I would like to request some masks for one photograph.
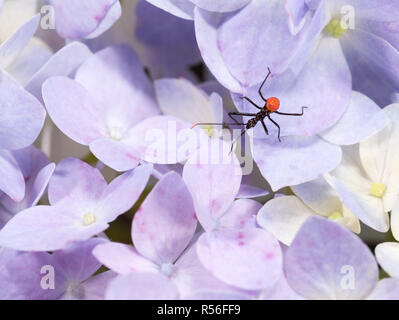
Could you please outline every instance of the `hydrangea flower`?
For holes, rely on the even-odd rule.
[[[190,194],[181,177],[176,173],[170,172],[161,179],[144,201],[133,220],[131,236],[134,244],[134,248],[128,245],[110,242],[97,246],[94,250],[94,255],[106,266],[121,275],[113,283],[107,293],[108,298],[127,299],[137,297],[157,299],[171,299],[177,296],[184,296],[196,290],[207,288],[227,287],[203,268],[196,255],[195,244],[191,244],[197,225],[197,221]],[[129,288],[141,288],[136,292],[129,293]],[[147,286],[140,286],[141,283],[152,283]],[[153,275],[145,275],[149,272]]]
[[[362,221],[369,226],[381,232],[386,232],[389,228],[389,220],[388,213],[393,207],[399,192],[398,187],[396,165],[397,161],[396,142],[398,115],[399,106],[394,104],[384,108],[382,112],[386,113],[390,121],[389,125],[383,130],[364,140],[358,145],[351,146],[345,148],[343,160],[341,164],[327,178],[330,183],[334,186],[346,207],[350,210]]]
[[[152,170],[150,165],[143,165],[116,178],[108,186],[99,170],[75,158],[65,158],[57,167],[49,185],[49,196],[50,206],[37,206],[21,211],[6,224],[0,232],[0,245],[11,249],[29,251],[49,251],[62,249],[76,241],[86,240],[100,233],[108,228],[110,222],[114,220],[121,214],[129,210],[136,201],[146,185]]]

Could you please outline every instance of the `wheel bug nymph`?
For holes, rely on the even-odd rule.
[[[233,146],[237,139],[243,136],[247,130],[253,128],[259,123],[260,121],[262,125],[267,136],[269,134],[265,121],[266,118],[276,126],[278,130],[278,139],[281,143],[280,134],[280,127],[278,123],[271,118],[271,114],[276,114],[290,116],[303,116],[305,107],[303,105],[301,113],[289,113],[279,112],[280,102],[278,98],[274,97],[270,97],[266,99],[262,93],[262,89],[267,80],[271,74],[270,68],[268,68],[268,73],[258,90],[259,95],[264,102],[265,103],[263,107],[259,106],[249,98],[245,96],[240,97],[241,99],[245,99],[260,111],[256,113],[252,113],[230,112],[228,114],[230,118],[235,122],[233,123],[196,123],[193,127],[200,125],[242,125],[246,127],[241,133],[241,135],[232,142],[231,151],[233,148]],[[253,117],[245,123],[241,123],[232,116],[248,116]]]

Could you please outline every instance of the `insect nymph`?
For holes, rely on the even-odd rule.
[[[235,122],[233,123],[198,123],[193,126],[202,125],[242,125],[246,127],[242,132],[239,138],[249,129],[253,128],[260,122],[262,125],[266,134],[269,135],[268,130],[265,121],[266,118],[275,125],[278,129],[278,138],[281,143],[280,134],[281,130],[279,124],[274,120],[271,117],[272,114],[276,114],[290,116],[302,116],[304,113],[305,106],[302,106],[302,110],[301,113],[289,113],[279,112],[280,102],[278,98],[274,97],[270,97],[266,99],[262,93],[262,89],[267,80],[272,73],[268,67],[268,73],[258,90],[259,95],[264,102],[264,106],[262,107],[259,106],[249,98],[245,96],[240,97],[241,99],[245,99],[260,111],[256,113],[252,113],[230,112],[228,114],[230,118]],[[241,123],[236,119],[232,116],[247,116],[252,117],[245,123]],[[234,143],[236,141],[233,141],[232,148]]]

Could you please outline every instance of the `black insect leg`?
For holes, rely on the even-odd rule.
[[[266,97],[265,99],[261,91],[263,87],[271,73],[270,68],[268,68],[268,73],[266,77],[262,83],[258,91],[259,94],[262,99],[262,100],[266,102],[267,101]]]
[[[243,123],[239,123],[233,116],[233,115],[242,116],[255,116],[256,114],[251,113],[247,113],[233,112],[229,112],[228,115],[236,124],[241,124]]]
[[[275,124],[275,125],[278,129],[278,139],[281,143],[280,134],[280,129],[281,131],[280,127],[277,122],[275,122],[269,115],[267,116],[270,121],[274,124]]]
[[[258,109],[262,110],[262,108],[257,105],[257,104],[247,97],[244,96],[239,98],[244,99],[251,103],[252,105]]]
[[[268,130],[264,121],[264,119],[261,119],[261,122],[263,127],[266,134],[266,135],[270,134],[268,132]]]
[[[300,113],[284,113],[276,111],[274,113],[282,115],[293,116],[302,116],[304,113],[304,109],[309,108],[307,107],[302,107],[302,112]]]

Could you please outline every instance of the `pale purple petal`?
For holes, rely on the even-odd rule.
[[[109,284],[117,275],[117,274],[112,271],[107,271],[96,275],[90,278],[83,282],[80,286],[84,294],[83,300],[104,300],[105,296],[105,292]]]
[[[376,103],[366,96],[356,91],[353,90],[350,105],[343,115],[334,126],[321,134],[322,137],[333,144],[342,145],[349,145],[358,143],[386,127],[389,121],[386,115],[379,107]]]
[[[260,226],[274,235],[278,240],[287,245],[290,245],[296,234],[307,218],[316,214],[313,210],[305,205],[301,200],[294,196],[282,196],[268,201],[261,209],[257,217],[257,221]]]
[[[67,76],[73,73],[82,63],[84,61],[92,55],[91,51],[83,44],[78,42],[74,42],[67,45],[58,51],[48,59],[48,61],[32,76],[24,88],[38,99],[42,100],[42,85],[44,81],[53,76]]]
[[[220,222],[220,226],[233,229],[247,228],[256,227],[256,216],[261,208],[263,206],[258,202],[251,199],[239,199],[234,201],[231,206],[227,210],[225,214],[221,217]]]
[[[107,125],[110,129],[117,126],[126,130],[140,121],[148,117],[157,115],[159,112],[155,100],[154,91],[152,85],[145,74],[142,66],[135,52],[127,45],[109,46],[98,52],[87,60],[78,70],[75,78],[87,91],[97,104],[104,106],[105,110],[105,118]]]
[[[189,192],[181,177],[176,173],[170,172],[161,179],[147,197],[134,217],[132,227],[132,237],[134,245],[141,254],[151,260],[157,263],[172,263],[178,258],[189,243],[193,236],[197,225],[196,217],[190,193]]]
[[[370,300],[399,300],[399,280],[397,279],[387,278],[379,281],[376,287],[373,291],[368,297],[367,299]]]
[[[185,0],[145,0],[148,2],[155,6],[156,6],[180,18],[191,20],[193,19],[193,15],[194,5],[191,1]]]
[[[110,300],[173,300],[178,298],[179,293],[176,287],[171,280],[160,274],[156,273],[146,273],[139,272],[126,275],[121,275],[111,281],[106,291],[105,299]]]
[[[37,138],[44,124],[45,116],[45,111],[39,101],[17,84],[9,81],[0,82],[0,102],[2,115],[0,119],[0,148],[9,149],[20,149],[31,145]]]
[[[79,143],[86,145],[90,144],[94,140],[102,137],[107,131],[105,121],[103,116],[105,112],[104,107],[95,103],[93,99],[85,88],[77,82],[65,77],[54,77],[45,81],[42,88],[42,95],[48,112],[52,120],[61,131],[69,137]]]
[[[107,184],[101,173],[98,169],[92,167],[86,163],[76,158],[65,158],[57,166],[53,176],[50,181],[49,188],[49,199],[51,204],[54,205],[62,200],[67,200],[81,206],[85,203],[96,204],[102,196],[103,192],[106,190]]]
[[[274,191],[286,186],[300,184],[315,179],[332,170],[340,163],[342,155],[341,149],[337,146],[331,144],[317,137],[282,137],[282,142],[279,142],[274,136],[266,139],[254,139],[254,145],[253,156],[262,174],[269,183]]]
[[[133,169],[141,162],[140,155],[135,146],[131,144],[129,144],[122,140],[120,141],[111,138],[105,137],[96,140],[90,143],[90,151],[99,159],[106,165],[115,170],[121,172]]]
[[[197,250],[199,258],[205,267],[218,278],[228,284],[247,290],[258,290],[273,286],[279,279],[282,273],[282,255],[279,243],[272,235],[267,232],[260,229],[253,228],[239,231],[229,230],[217,231],[203,234],[199,239],[197,245]]]
[[[112,181],[103,191],[101,198],[97,202],[95,211],[101,213],[102,218],[109,222],[114,220],[121,214],[129,210],[138,199],[146,186],[152,171],[152,165],[143,164],[135,169],[119,176]],[[88,180],[92,183],[92,180]]]
[[[70,281],[80,282],[86,280],[100,268],[102,264],[92,255],[92,250],[99,244],[106,242],[106,240],[101,238],[93,238],[83,242],[78,242],[62,250],[58,250],[53,253],[52,257],[56,262],[58,266],[57,272],[62,272],[66,278]]]
[[[103,264],[110,269],[114,271],[119,274],[128,274],[132,272],[157,272],[158,268],[156,264],[153,263],[139,254],[136,249],[131,246],[120,243],[109,242],[104,244],[98,245],[93,251],[93,255]]]
[[[6,247],[18,250],[31,251],[52,251],[64,248],[76,241],[81,241],[86,240],[99,233],[105,230],[109,225],[100,221],[90,225],[85,225],[82,217],[85,212],[76,212],[76,208],[65,205],[61,202],[59,206],[49,207],[51,206],[38,206],[24,210],[13,217],[4,227],[0,232],[0,245]]]
[[[338,224],[323,218],[311,217],[304,224],[285,254],[285,262],[284,267],[288,283],[298,294],[310,299],[365,299],[377,284],[378,268],[374,257],[367,246],[349,230]]]
[[[76,0],[72,0],[67,3],[61,0],[49,0],[49,4],[54,7],[56,17],[55,20],[57,33],[63,38],[71,40],[85,38],[91,35],[91,37],[109,28],[119,17],[121,13],[121,8],[118,0],[88,0],[84,1]],[[115,6],[120,8],[116,12],[116,13],[120,13],[115,15],[115,10]]]
[[[24,252],[20,252],[3,248],[0,248],[0,259],[1,263],[0,272],[0,300],[6,300],[10,299],[15,300],[49,300],[58,298],[63,292],[66,279],[62,273],[55,272],[55,279],[56,285],[54,290],[43,290],[41,286],[41,281],[46,274],[46,269],[41,269],[45,266],[50,266],[55,269],[57,268],[50,254],[44,252],[40,253]]]
[[[0,179],[0,190],[4,192],[14,201],[20,201],[23,199],[25,192],[25,184],[24,177],[19,166],[15,159],[9,151],[4,150],[0,150],[0,175],[3,179]]]
[[[236,197],[240,199],[246,199],[260,197],[268,195],[269,193],[266,189],[258,188],[258,187],[242,183],[240,187],[239,191]]]
[[[195,15],[195,29],[196,37],[201,55],[207,66],[218,81],[225,87],[234,92],[241,92],[241,84],[230,72],[223,60],[223,57],[217,45],[218,39],[218,26],[221,20],[219,16],[196,8],[194,11]]]
[[[216,146],[209,150],[205,147],[199,149],[186,163],[183,170],[183,178],[193,198],[195,210],[200,223],[206,230],[210,230],[217,226],[218,220],[226,211],[230,207],[238,192],[242,177],[242,171],[238,161],[234,154],[230,154],[228,145],[222,145],[222,147]],[[226,177],[229,177],[229,183],[226,183]]]
[[[377,245],[375,251],[376,257],[378,262],[383,269],[391,276],[395,278],[399,279],[399,243],[393,242],[387,242]]]
[[[0,45],[0,68],[6,68],[21,52],[31,39],[36,31],[38,27],[41,15],[37,14],[28,21],[17,30],[10,38]]]

